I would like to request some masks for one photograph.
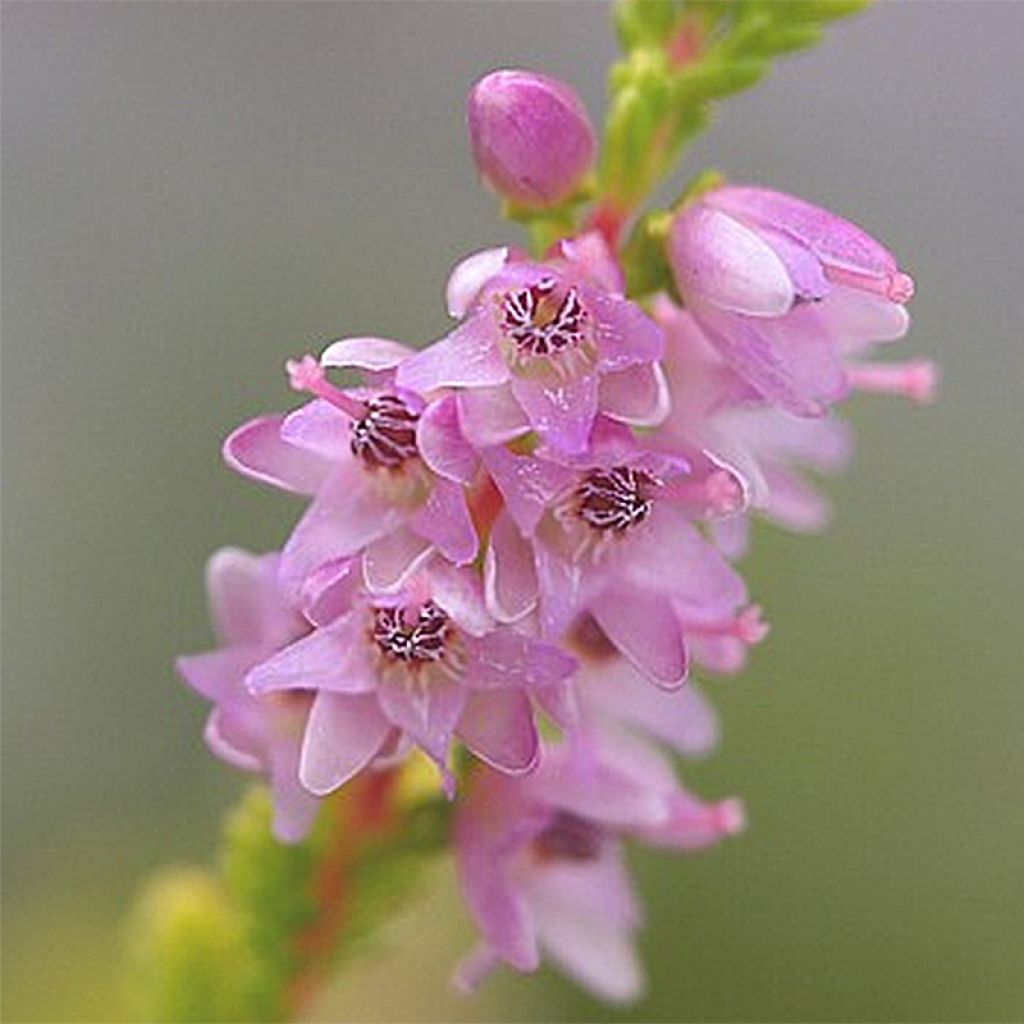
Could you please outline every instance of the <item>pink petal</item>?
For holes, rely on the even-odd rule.
[[[277,584],[277,555],[257,556],[237,548],[222,548],[213,554],[207,563],[206,580],[212,615],[219,635],[226,644],[263,644],[270,648],[292,640],[302,629],[301,617],[285,603]]]
[[[665,420],[670,410],[670,399],[668,387],[663,370],[657,363],[636,365],[615,373],[609,373],[602,376],[599,389],[599,408],[602,413],[620,422],[642,427],[657,426]]]
[[[530,688],[548,686],[568,678],[576,670],[576,659],[554,646],[539,642],[521,634],[509,627],[499,627],[469,645],[466,683],[476,689],[513,686]]]
[[[660,687],[677,688],[685,682],[687,671],[687,657],[678,620],[669,601],[660,595],[616,587],[590,602],[590,610],[612,643],[645,675]]]
[[[660,359],[664,353],[664,335],[660,327],[635,303],[592,289],[585,289],[584,304],[594,320],[594,335],[602,372],[613,372],[638,363],[650,362]]]
[[[460,427],[457,402],[455,396],[449,396],[426,407],[417,424],[417,447],[422,458],[434,472],[454,482],[468,484],[473,482],[479,463],[479,455],[463,435]]]
[[[386,536],[372,542],[366,549],[363,556],[363,574],[367,588],[374,593],[389,593],[399,590],[434,552],[431,543],[403,526]]]
[[[306,580],[302,590],[303,617],[315,626],[328,626],[352,609],[354,600],[362,583],[361,559],[349,557],[325,564]]]
[[[539,710],[545,714],[562,730],[568,730],[577,727],[579,720],[579,709],[576,696],[576,690],[573,679],[568,679],[552,685],[534,688],[530,693]]]
[[[824,414],[828,405],[844,397],[848,386],[834,346],[811,306],[797,307],[788,316],[775,320],[754,320],[721,312],[702,305],[694,313],[710,339],[733,368],[771,401],[799,416],[819,416]]]
[[[301,842],[308,834],[314,823],[320,807],[320,800],[305,789],[299,781],[297,765],[293,777],[286,778],[275,776],[272,783],[274,805],[272,827],[273,834],[281,842],[291,844]]]
[[[338,466],[296,527],[281,553],[280,578],[285,591],[297,601],[302,600],[304,583],[324,566],[357,553],[370,543],[401,525],[403,511],[376,487],[358,463],[348,462]]]
[[[378,691],[381,710],[392,723],[405,732],[445,771],[452,737],[466,700],[466,689],[452,680],[423,672],[417,676],[396,674],[381,681]]]
[[[223,729],[223,715],[220,708],[214,708],[207,720],[203,735],[204,740],[212,753],[226,763],[244,771],[259,772],[264,768],[260,758],[250,751],[235,743],[227,730]]]
[[[744,556],[749,548],[750,520],[749,515],[744,514],[725,519],[715,520],[710,525],[710,534],[711,540],[724,557],[731,561],[736,561]]]
[[[620,267],[602,234],[595,230],[569,239],[562,240],[559,247],[562,254],[570,264],[581,272],[594,284],[604,291],[620,297],[625,291],[625,279]]]
[[[437,559],[428,569],[430,595],[462,630],[474,637],[482,636],[494,628],[494,622],[486,606],[479,577],[474,571],[466,568],[458,568]]]
[[[787,234],[762,227],[758,232],[762,240],[768,244],[783,263],[792,283],[796,300],[817,301],[828,295],[832,288],[826,277],[822,263],[814,253],[803,244]]]
[[[538,587],[531,546],[523,537],[507,512],[503,509],[492,527],[484,567],[487,604],[495,618],[503,622],[514,622],[524,617],[535,607],[538,595]]]
[[[284,420],[281,430],[282,439],[294,446],[320,456],[334,463],[351,459],[351,419],[336,407],[325,401],[317,399],[291,412]]]
[[[487,470],[505,500],[508,512],[521,531],[528,535],[532,534],[552,498],[569,485],[574,475],[570,470],[546,459],[514,455],[503,447],[492,447],[480,452]]]
[[[501,445],[530,431],[530,423],[507,383],[499,386],[472,388],[458,392],[456,398],[458,406],[460,426],[465,437],[477,448]]]
[[[376,700],[372,695],[354,696],[322,692],[314,700],[303,740],[299,772],[302,785],[314,795],[325,795],[338,788],[369,764],[389,733],[390,727],[378,709]]]
[[[717,716],[713,708],[700,692],[693,681],[674,691],[666,691],[650,686],[648,680],[624,659],[610,659],[602,664],[588,667],[580,685],[581,698],[585,704],[631,727],[636,728],[668,744],[685,756],[700,757],[710,753],[718,743],[719,731]]]
[[[200,654],[181,656],[175,662],[176,671],[193,690],[210,700],[217,702],[229,699],[238,693],[246,673],[266,655],[267,648],[261,645],[227,647]]]
[[[535,562],[540,598],[538,614],[542,636],[548,640],[557,641],[580,612],[583,601],[583,576],[579,567],[541,543],[537,543],[534,548]]]
[[[662,785],[651,785],[645,776],[634,777],[605,762],[597,750],[576,735],[577,746],[570,753],[563,748],[545,751],[535,772],[529,777],[528,786],[547,804],[611,828],[634,827],[659,824],[667,820],[669,812],[668,799]]]
[[[437,388],[461,386],[468,387],[491,386],[503,383],[509,378],[509,371],[495,343],[496,326],[492,320],[490,310],[485,310],[471,316],[451,333],[413,356],[398,368],[396,379],[399,386],[424,394]]]
[[[861,290],[847,287],[835,287],[830,296],[816,307],[817,319],[823,329],[840,347],[844,353],[856,353],[873,343],[888,343],[902,339],[909,331],[910,317],[904,306]]]
[[[523,774],[533,769],[539,755],[539,740],[529,699],[523,692],[510,689],[499,689],[470,694],[456,729],[457,735],[477,756],[499,771],[511,774]]]
[[[798,533],[816,533],[826,528],[832,519],[832,505],[828,498],[817,491],[797,474],[776,468],[767,471],[769,493],[765,514],[782,527]]]
[[[466,257],[453,269],[446,288],[446,301],[449,315],[456,319],[460,319],[465,315],[485,284],[501,270],[508,259],[509,251],[507,247],[501,247],[481,251]]]
[[[300,736],[277,744],[274,749],[270,773],[270,781],[273,798],[273,818],[272,829],[276,838],[285,843],[296,843],[305,838],[314,822],[320,807],[320,799],[309,792],[302,786],[299,776],[300,753],[301,749]]]
[[[702,203],[697,203],[677,217],[672,227],[669,243],[670,256],[677,283],[688,305],[696,298],[717,308],[758,317],[776,317],[788,312],[795,299],[793,284],[782,260],[760,236],[735,219]]]
[[[251,693],[260,694],[273,691],[297,689],[324,689],[346,694],[364,693],[375,688],[377,681],[363,629],[363,621],[358,613],[352,613],[326,628],[315,630],[257,666],[246,676],[246,685]]]
[[[458,810],[455,823],[455,849],[461,890],[470,911],[488,945],[503,959],[521,971],[534,971],[540,963],[533,927],[524,902],[508,877],[508,834],[514,823],[515,808],[503,806],[491,796],[496,787],[483,784]]]
[[[475,559],[479,549],[479,540],[469,512],[463,486],[444,478],[437,478],[425,502],[408,520],[410,528],[434,544],[444,557],[458,565],[468,564]]]
[[[374,337],[345,338],[330,344],[320,357],[320,365],[326,367],[355,368],[373,371],[380,371],[393,369],[406,359],[416,354],[416,350],[393,340]]]
[[[598,379],[595,373],[587,373],[574,379],[564,379],[553,377],[548,381],[514,376],[511,381],[512,392],[526,414],[533,428],[549,443],[569,454],[578,454],[586,449],[597,408]]]
[[[658,503],[646,522],[635,529],[628,545],[622,545],[620,569],[639,590],[670,594],[698,617],[727,618],[747,600],[746,587],[742,578],[707,540],[674,509]]]
[[[540,904],[537,916],[538,936],[544,947],[563,969],[597,997],[612,1003],[627,1003],[637,1000],[644,991],[644,978],[632,937],[627,933],[609,924],[593,908],[576,916],[561,913],[546,904]]]
[[[289,491],[302,494],[315,494],[330,472],[330,463],[314,454],[291,445],[282,439],[281,430],[285,417],[278,415],[257,418],[239,427],[226,438],[222,450],[223,458],[228,465],[244,476]]]
[[[894,257],[882,246],[856,225],[821,208],[797,198],[767,189],[745,186],[725,186],[706,194],[705,201],[735,216],[788,233],[809,247],[825,262],[878,277],[884,277],[899,270]]]

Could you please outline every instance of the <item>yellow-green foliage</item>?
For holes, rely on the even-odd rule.
[[[342,958],[366,948],[375,931],[411,893],[432,853],[447,845],[448,801],[428,794],[404,801],[393,824],[379,830],[353,827],[346,793],[327,800],[308,839],[296,845],[280,844],[271,833],[271,802],[264,788],[249,792],[227,821],[220,874],[196,869],[173,870],[154,879],[141,896],[130,930],[132,984],[142,1019],[159,1022],[282,1021],[295,1011],[296,981],[309,976],[318,979]],[[320,884],[325,871],[334,871],[341,882],[337,906],[323,907]],[[316,944],[302,941],[311,928],[321,927]],[[333,914],[330,927],[322,929],[324,914]]]
[[[611,70],[611,103],[607,119],[601,185],[621,208],[631,210],[671,168],[681,148],[708,124],[712,102],[752,87],[769,71],[773,57],[817,44],[824,23],[862,10],[867,0],[629,0],[620,0],[615,10],[615,25],[625,55]],[[672,61],[668,52],[672,41],[688,31],[697,42],[694,52],[685,60]]]

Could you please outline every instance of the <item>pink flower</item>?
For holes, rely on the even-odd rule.
[[[304,786],[316,795],[328,794],[374,762],[403,755],[412,743],[418,745],[441,769],[449,795],[455,789],[447,758],[456,736],[480,758],[502,771],[516,774],[531,771],[538,758],[538,738],[530,700],[531,692],[543,701],[544,691],[562,686],[575,669],[575,660],[561,651],[492,621],[484,605],[477,577],[437,559],[391,595],[376,595],[366,590],[353,566],[336,576],[329,592],[333,611],[328,622],[251,670],[246,681],[252,694],[316,691],[302,746],[299,776]]]
[[[654,315],[665,331],[667,346],[663,364],[671,399],[671,414],[651,438],[654,446],[682,454],[707,474],[725,468],[741,485],[745,500],[733,515],[715,520],[711,530],[730,557],[738,557],[747,547],[747,510],[755,510],[777,525],[799,532],[818,531],[829,523],[831,504],[806,478],[803,470],[832,474],[844,468],[852,447],[852,434],[847,424],[831,416],[818,418],[798,417],[770,405],[733,371],[706,337],[695,317],[663,297],[656,302]]]
[[[290,595],[306,607],[315,602],[325,576],[353,555],[363,555],[367,579],[380,590],[395,589],[436,550],[456,564],[469,564],[476,556],[479,542],[466,505],[465,487],[475,476],[478,459],[459,431],[453,397],[429,401],[395,383],[395,370],[412,352],[398,343],[378,338],[355,338],[333,343],[317,362],[311,355],[288,365],[293,387],[316,395],[317,399],[285,416],[262,417],[245,424],[228,437],[223,450],[229,464],[243,474],[285,489],[316,496],[281,553],[282,581]],[[368,387],[343,392],[327,381],[323,367],[358,368],[368,376]]]
[[[597,234],[561,243],[557,257],[545,263],[530,262],[500,249],[476,254],[455,268],[448,289],[450,311],[466,318],[452,333],[399,365],[396,376],[397,385],[425,394],[442,387],[460,388],[457,400],[462,431],[476,445],[498,444],[533,430],[548,443],[570,454],[584,452],[598,410],[625,422],[648,425],[665,416],[664,389],[654,362],[663,354],[661,330],[640,308],[622,296],[620,271]]]
[[[595,160],[596,140],[586,111],[572,87],[551,77],[526,71],[502,70],[489,73],[474,86],[469,95],[467,111],[473,155],[482,176],[499,194],[526,207],[544,208],[560,204],[578,190]]]
[[[804,201],[766,189],[726,185],[708,192],[682,210],[673,223],[668,249],[676,281],[687,307],[729,364],[767,399],[800,416],[821,416],[829,405],[843,398],[851,387],[901,391],[924,401],[931,393],[932,371],[920,365],[852,370],[846,364],[877,343],[897,340],[906,333],[910,320],[903,306],[913,295],[913,282],[887,250],[855,225]]]
[[[486,449],[481,455],[506,504],[491,532],[485,566],[489,603],[497,618],[512,622],[537,606],[542,636],[557,640],[584,613],[593,617],[613,644],[656,684],[670,688],[683,684],[687,663],[681,620],[688,617],[702,621],[730,619],[747,598],[742,579],[686,519],[692,493],[684,460],[639,448],[626,428],[602,419],[595,428],[591,452],[573,458],[541,451],[532,456],[516,456],[501,448]]]
[[[222,647],[212,652],[180,657],[175,666],[188,685],[215,704],[207,722],[204,738],[212,751],[226,762],[247,771],[260,772],[268,778],[274,796],[274,834],[283,841],[296,842],[303,838],[314,820],[319,800],[300,786],[298,767],[303,733],[312,698],[301,691],[254,697],[243,684],[247,671],[309,632],[311,625],[286,602],[277,584],[277,554],[257,556],[235,549],[221,549],[210,558],[206,575],[212,615]]]
[[[707,806],[679,787],[667,763],[652,750],[623,735],[591,733],[546,750],[540,767],[528,778],[512,779],[482,772],[456,813],[455,838],[460,885],[481,934],[481,944],[461,965],[455,977],[460,987],[471,990],[501,961],[522,972],[538,968],[542,951],[596,996],[618,1003],[638,998],[644,985],[634,939],[642,918],[622,857],[622,838],[633,838],[650,845],[679,850],[699,850],[743,829],[743,806],[734,799]]]

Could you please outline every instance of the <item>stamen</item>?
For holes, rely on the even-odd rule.
[[[365,413],[364,403],[351,397],[329,382],[324,370],[313,355],[307,354],[298,359],[285,361],[290,387],[297,392],[311,394],[328,402],[353,419],[360,419]]]
[[[900,304],[904,304],[912,298],[915,290],[914,282],[910,275],[899,271],[879,278],[848,269],[834,266],[825,266],[824,271],[827,279],[835,283],[878,295]]]
[[[447,614],[432,602],[428,602],[420,609],[415,625],[410,627],[407,623],[405,609],[399,608],[375,608],[372,638],[386,657],[403,662],[437,662],[444,658],[449,629]]]
[[[515,343],[518,356],[529,358],[557,356],[577,348],[584,342],[587,313],[575,288],[569,288],[559,302],[556,279],[547,277],[533,285],[507,292],[502,301],[500,322],[503,332]]]
[[[938,371],[936,365],[929,360],[914,360],[901,363],[864,363],[847,368],[847,375],[850,385],[859,390],[872,393],[904,396],[919,404],[930,404],[935,398],[938,381]]]
[[[595,470],[588,474],[578,488],[575,495],[577,513],[586,523],[597,530],[621,533],[645,520],[653,508],[652,493],[662,482],[646,471],[627,466],[617,466],[609,469]]]
[[[418,455],[416,439],[416,425],[419,418],[401,399],[393,395],[381,395],[367,401],[364,406],[363,415],[352,424],[352,435],[350,445],[352,452],[373,467],[395,469]]]
[[[534,839],[532,843],[533,852],[541,860],[555,859],[577,861],[592,860],[597,857],[601,850],[603,834],[600,828],[594,824],[569,812],[558,811],[552,820]]]

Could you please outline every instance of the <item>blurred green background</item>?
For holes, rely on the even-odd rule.
[[[141,880],[159,864],[210,860],[220,819],[243,782],[205,753],[199,736],[205,709],[172,676],[173,655],[208,645],[201,572],[209,551],[228,542],[262,550],[280,543],[299,506],[237,479],[218,463],[219,439],[246,416],[291,404],[280,370],[285,358],[344,334],[376,333],[426,343],[445,329],[442,293],[448,267],[466,251],[512,237],[475,181],[463,129],[463,98],[472,79],[499,65],[533,66],[573,81],[596,117],[614,48],[605,6],[595,3],[5,3],[3,15],[3,1013],[6,1020],[126,1020],[118,974],[124,915]],[[908,352],[939,358],[945,375],[941,404],[925,410],[868,397],[855,404],[861,452],[850,474],[828,487],[840,510],[834,530],[813,540],[760,531],[748,573],[775,629],[742,679],[708,685],[727,727],[721,753],[686,776],[708,796],[744,795],[752,818],[748,835],[705,858],[636,858],[650,918],[643,939],[651,995],[628,1013],[599,1006],[547,970],[537,979],[498,978],[471,1002],[451,994],[446,977],[472,934],[446,865],[421,902],[390,929],[383,954],[340,977],[318,1011],[321,1020],[997,1021],[1024,1018],[1024,692],[1021,687],[1024,332],[1022,328],[1024,4],[889,3],[834,29],[821,50],[785,62],[764,87],[727,105],[674,184],[711,162],[735,178],[781,187],[845,213],[888,242],[919,282]]]

